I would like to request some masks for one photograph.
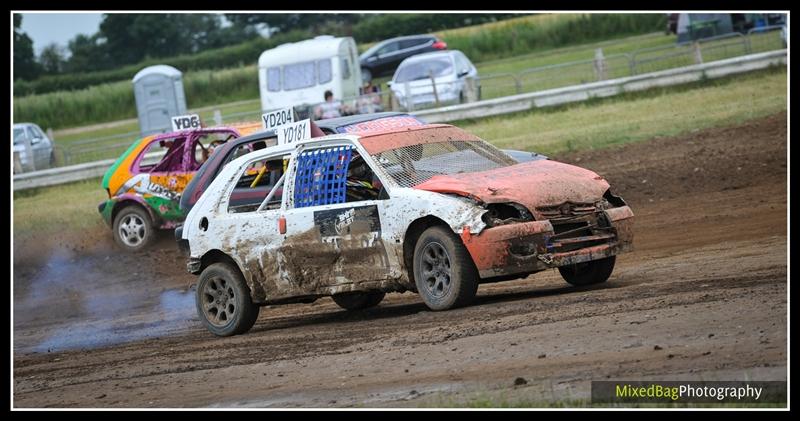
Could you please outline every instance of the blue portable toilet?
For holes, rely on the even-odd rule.
[[[140,70],[133,78],[134,92],[140,129],[142,136],[171,131],[171,117],[186,114],[187,109],[182,80],[182,73],[174,67],[166,65],[153,65]]]

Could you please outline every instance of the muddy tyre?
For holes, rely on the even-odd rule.
[[[349,311],[360,310],[377,306],[382,301],[385,296],[385,293],[381,291],[371,291],[369,292],[355,292],[333,295],[332,298],[335,303],[342,308]]]
[[[260,307],[252,302],[250,291],[239,271],[227,263],[215,263],[204,269],[199,278],[196,293],[196,306],[199,317],[208,330],[218,336],[230,336],[245,333],[253,326],[259,314]]]
[[[565,281],[574,286],[583,286],[601,283],[607,281],[614,269],[616,256],[611,256],[606,258],[572,265],[559,267],[558,270]]]
[[[479,283],[478,274],[470,255],[458,237],[446,227],[437,226],[429,228],[422,233],[415,246],[413,262],[414,277],[417,290],[424,303],[432,310],[445,310],[469,304],[475,297]]]
[[[136,205],[129,205],[120,210],[115,216],[112,229],[115,242],[121,247],[127,251],[135,252],[144,249],[152,242],[155,235],[153,224],[147,211]]]

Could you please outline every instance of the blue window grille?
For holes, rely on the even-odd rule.
[[[346,191],[347,173],[352,153],[352,145],[306,151],[299,154],[294,189],[294,207],[298,208],[311,206],[344,203],[346,199]]]

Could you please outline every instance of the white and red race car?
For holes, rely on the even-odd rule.
[[[334,134],[265,148],[242,156],[226,165],[187,215],[182,236],[190,245],[189,272],[199,274],[196,301],[199,316],[209,330],[220,337],[246,332],[253,326],[262,305],[313,301],[330,295],[340,307],[353,310],[376,306],[387,292],[417,291],[429,309],[442,310],[468,304],[475,296],[479,283],[518,278],[550,268],[558,268],[565,280],[574,286],[605,282],[613,271],[616,254],[632,249],[632,212],[622,199],[610,193],[608,182],[590,170],[545,159],[520,163],[476,136],[453,126],[438,123],[384,130]]]

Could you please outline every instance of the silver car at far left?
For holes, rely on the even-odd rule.
[[[55,163],[55,155],[53,142],[42,130],[38,125],[31,123],[18,123],[13,125],[13,151],[15,155],[19,154],[19,160],[22,171],[28,171],[44,169],[52,167]],[[14,172],[19,172],[19,168],[15,165]],[[30,144],[30,155],[29,153],[27,144]]]

